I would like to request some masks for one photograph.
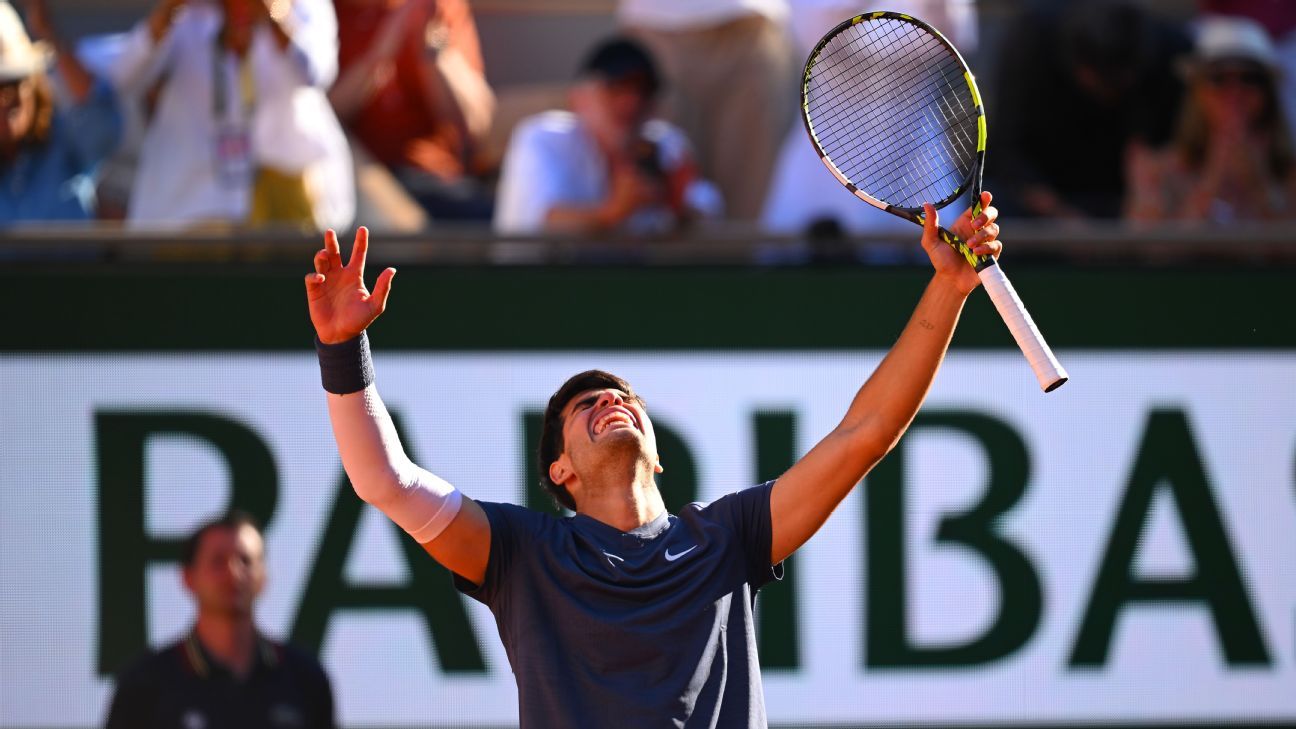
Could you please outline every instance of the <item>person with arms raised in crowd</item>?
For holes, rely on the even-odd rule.
[[[33,43],[14,8],[5,0],[0,0],[0,109],[4,114],[0,126],[0,224],[37,221],[80,221],[94,217],[94,171],[115,148],[121,135],[121,120],[110,85],[92,76],[56,33],[43,0],[32,0],[25,5],[29,25],[41,42]],[[51,49],[57,68],[57,85],[45,71]]]
[[[339,76],[328,96],[342,123],[360,146],[388,169],[433,220],[491,220],[493,193],[481,179],[477,151],[492,122],[496,98],[487,82],[475,25],[466,0],[334,0],[339,24]]]
[[[329,0],[159,0],[151,14],[129,33],[109,72],[124,97],[140,101],[156,91],[128,204],[127,221],[135,227],[228,228],[246,225],[278,225],[320,229],[350,225],[355,205],[351,159],[346,139],[324,93],[337,74],[337,28]]]

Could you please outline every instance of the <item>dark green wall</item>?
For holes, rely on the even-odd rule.
[[[376,348],[431,350],[646,349],[839,349],[889,346],[902,327],[929,274],[919,268],[406,268],[397,275],[388,311],[370,332]],[[311,338],[303,288],[304,267],[85,268],[16,269],[0,272],[0,308],[7,321],[0,351],[279,350],[309,349]],[[1296,326],[1288,316],[1296,277],[1290,269],[1180,270],[1022,269],[1010,271],[1013,282],[1054,348],[1206,348],[1275,349],[1296,347]],[[972,298],[955,341],[955,348],[1009,348],[1014,344],[982,292]]]

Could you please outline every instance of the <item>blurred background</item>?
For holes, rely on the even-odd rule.
[[[516,690],[489,611],[453,592],[448,574],[349,489],[331,438],[301,287],[323,229],[374,231],[369,270],[399,266],[389,310],[371,331],[379,384],[414,459],[475,497],[548,508],[530,460],[546,398],[570,373],[599,366],[633,381],[659,420],[670,508],[775,478],[829,430],[900,330],[929,273],[915,227],[857,201],[821,166],[798,119],[798,76],[809,49],[836,22],[870,9],[909,11],[945,31],[975,69],[989,120],[986,184],[1001,212],[1006,269],[1073,381],[1045,396],[986,297],[974,294],[931,398],[900,447],[858,488],[757,604],[767,706],[772,726],[1097,727],[1296,726],[1296,333],[1290,317],[1296,258],[1296,4],[1280,0],[901,0],[881,5],[825,0],[0,0],[0,305],[7,335],[0,339],[0,729],[102,726],[118,673],[137,654],[182,638],[194,619],[178,566],[180,541],[199,524],[235,506],[265,523],[268,586],[256,609],[260,628],[319,657],[331,678],[343,727],[514,727]]]

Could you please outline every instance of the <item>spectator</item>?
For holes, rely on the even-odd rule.
[[[215,2],[160,0],[152,13],[131,32],[112,69],[116,84],[137,100],[157,94],[141,147],[127,218],[134,225],[178,227],[205,225],[279,224],[312,227],[345,227],[354,215],[353,175],[346,140],[323,91],[336,76],[336,21],[328,0],[219,0]]]
[[[94,216],[93,175],[96,167],[115,147],[122,127],[110,86],[92,76],[55,33],[42,0],[27,3],[27,17],[33,31],[45,43],[33,43],[13,7],[6,1],[0,1],[0,112],[4,113],[0,129],[0,224],[45,220],[85,220]],[[49,47],[53,46],[60,94],[45,71]]]
[[[1180,220],[1225,223],[1247,220],[1291,219],[1296,216],[1296,158],[1279,95],[1276,53],[1266,30],[1253,20],[1239,17],[1213,16],[1201,20],[1195,56],[1188,69],[1189,91],[1173,143],[1164,151],[1135,150],[1130,157],[1131,197],[1127,212],[1132,219],[1142,221]]]
[[[786,0],[619,0],[618,15],[625,32],[641,41],[661,64],[668,87],[663,117],[679,125],[696,145],[701,175],[716,182],[725,201],[728,217],[749,222],[759,218],[780,143],[795,114],[796,74],[800,66],[785,26],[789,12]]]
[[[1296,4],[1287,0],[1199,0],[1198,7],[1200,15],[1222,15],[1247,17],[1257,21],[1267,30],[1275,46],[1278,67],[1281,71],[1278,81],[1285,115],[1292,134],[1296,138]]]
[[[661,80],[647,51],[634,41],[617,37],[598,45],[582,64],[580,76],[570,95],[571,111],[547,111],[521,120],[513,133],[505,155],[494,220],[496,230],[506,233],[533,233],[547,230],[586,233],[602,231],[661,232],[686,223],[696,216],[718,214],[720,205],[713,187],[698,178],[689,143],[681,131],[667,122],[650,118]]]
[[[1003,214],[1059,219],[1119,218],[1124,197],[1124,159],[1131,144],[1163,145],[1171,134],[1183,86],[1175,73],[1175,60],[1192,49],[1184,31],[1150,15],[1133,0],[1089,0],[1085,2],[1035,4],[1006,32],[998,64],[997,100],[987,107],[990,139],[985,186],[997,190]]]
[[[495,98],[487,82],[475,26],[466,0],[334,0],[339,23],[339,78],[328,94],[334,108],[348,130],[374,158],[386,165],[434,220],[490,220],[492,209],[492,192],[477,176],[474,152],[493,121]]]
[[[317,660],[303,652],[266,638],[254,624],[254,605],[265,584],[264,539],[254,521],[245,514],[234,513],[203,525],[187,541],[182,552],[183,582],[198,606],[195,627],[181,640],[142,657],[120,675],[106,721],[106,729],[144,729],[182,727],[209,729],[243,729],[251,727],[298,727],[302,729],[331,729],[335,727],[334,706],[329,680]]]

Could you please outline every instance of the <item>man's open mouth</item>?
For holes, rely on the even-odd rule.
[[[626,410],[614,407],[607,410],[595,420],[591,428],[592,435],[599,435],[611,428],[626,427],[638,429],[638,424],[633,414]]]

